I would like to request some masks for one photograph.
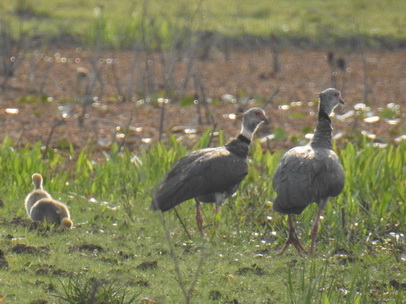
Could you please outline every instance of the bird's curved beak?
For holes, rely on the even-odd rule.
[[[342,104],[346,104],[345,103],[344,99],[340,96],[337,97],[338,101]]]

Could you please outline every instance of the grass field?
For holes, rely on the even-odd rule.
[[[293,39],[326,45],[343,45],[346,40],[356,42],[362,38],[370,44],[391,44],[391,40],[405,40],[405,20],[403,16],[406,9],[406,3],[400,0],[378,1],[355,0],[329,1],[318,0],[302,1],[260,0],[253,5],[249,2],[238,0],[230,1],[207,0],[195,1],[110,1],[84,1],[80,0],[68,1],[64,0],[44,1],[22,0],[18,1],[2,1],[0,8],[3,13],[1,19],[9,26],[15,37],[35,36],[37,40],[47,41],[59,39],[63,36],[86,43],[94,43],[100,36],[107,45],[118,47],[122,46],[131,47],[135,44],[142,44],[157,48],[167,48],[194,33],[210,31],[239,41],[248,36],[261,37],[266,40],[271,36],[283,42]]]
[[[0,146],[0,161],[2,180],[0,191],[3,204],[0,210],[0,303],[92,303],[92,297],[101,303],[141,303],[153,303],[144,298],[164,303],[403,303],[406,286],[405,225],[406,216],[405,195],[405,168],[406,154],[404,145],[382,149],[373,148],[367,141],[361,146],[354,146],[349,143],[338,152],[345,168],[347,181],[343,192],[337,199],[331,199],[321,224],[316,257],[301,259],[293,248],[281,256],[276,256],[286,237],[286,223],[283,217],[272,210],[272,201],[276,195],[272,189],[272,176],[282,152],[265,151],[258,143],[252,146],[250,171],[236,195],[223,206],[218,228],[207,227],[207,238],[202,239],[195,228],[193,202],[183,204],[177,208],[193,237],[189,239],[173,212],[165,213],[163,218],[149,210],[149,204],[154,187],[173,162],[187,152],[187,148],[174,140],[168,145],[156,144],[147,151],[132,153],[127,151],[119,152],[114,145],[104,162],[93,163],[91,149],[76,152],[73,148],[63,154],[50,151],[42,161],[41,143],[16,150],[13,143],[6,139]],[[30,178],[33,172],[41,172],[45,180],[45,188],[56,198],[68,204],[75,225],[71,231],[30,224],[23,205],[24,196],[32,189]],[[309,231],[317,206],[310,206],[298,219],[298,230],[305,245],[309,245]],[[203,207],[207,224],[214,222],[212,205]],[[207,132],[194,148],[206,146],[209,136]]]
[[[275,195],[272,186],[272,177],[283,151],[270,151],[256,141],[251,148],[249,173],[235,196],[229,199],[215,220],[212,205],[203,206],[207,237],[201,238],[196,228],[193,202],[182,203],[177,209],[191,235],[187,235],[173,211],[160,215],[148,209],[155,186],[175,161],[192,149],[206,147],[211,133],[206,132],[192,148],[186,147],[174,138],[152,144],[145,150],[128,151],[113,143],[102,162],[96,146],[78,147],[67,141],[57,150],[44,151],[44,142],[20,141],[34,114],[27,110],[21,129],[8,117],[8,122],[20,138],[17,143],[6,137],[0,145],[0,303],[143,303],[222,303],[353,304],[404,303],[406,288],[406,151],[404,141],[396,145],[375,145],[362,136],[350,143],[351,137],[342,137],[335,148],[346,170],[346,185],[341,195],[329,201],[320,228],[316,256],[301,258],[292,247],[281,256],[276,255],[284,243],[287,233],[286,219],[271,208]],[[213,32],[209,45],[228,40],[254,48],[265,41],[266,48],[277,40],[276,46],[282,48],[293,42],[295,47],[309,46],[341,51],[348,47],[378,46],[388,48],[404,45],[406,1],[397,0],[379,1],[356,0],[326,1],[260,0],[253,3],[241,0],[149,1],[20,0],[0,2],[0,57],[11,65],[10,88],[4,80],[2,90],[22,95],[19,71],[13,64],[15,50],[32,59],[37,46],[51,47],[93,46],[94,58],[98,58],[102,49],[130,48],[135,51],[170,50],[175,54],[197,52],[204,32]],[[74,226],[71,231],[30,222],[24,207],[24,198],[32,190],[31,175],[36,172],[43,174],[46,191],[69,206]],[[309,246],[311,225],[318,206],[312,205],[297,217],[297,229],[305,247]],[[376,87],[370,93],[385,92],[383,101],[401,104],[404,98],[397,88],[394,94]],[[404,125],[382,125],[393,137],[403,135]],[[383,107],[381,119],[402,119],[402,114]],[[368,89],[368,70],[365,62],[363,69],[366,93]],[[38,62],[30,60],[30,77],[35,74]],[[380,74],[376,77],[387,83],[393,80]],[[67,78],[69,71],[65,68],[59,74]],[[218,143],[225,143],[220,129]],[[8,102],[28,97],[19,95]],[[55,114],[50,114],[45,120],[51,121]],[[175,55],[169,65],[178,61]],[[33,80],[32,87],[41,87]],[[281,124],[277,130],[285,132]],[[395,80],[401,83],[401,75]],[[224,85],[222,80],[215,85]]]

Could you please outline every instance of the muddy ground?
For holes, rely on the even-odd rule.
[[[190,59],[187,55],[149,54],[126,52],[106,52],[98,54],[79,48],[73,49],[66,48],[57,50],[34,50],[15,55],[16,68],[13,75],[7,79],[0,77],[0,82],[4,85],[0,95],[0,108],[1,140],[7,135],[20,145],[31,144],[37,141],[46,143],[54,126],[49,146],[61,149],[70,141],[78,150],[91,143],[98,150],[108,149],[112,141],[120,142],[135,151],[159,139],[162,104],[157,102],[158,97],[169,98],[171,102],[165,105],[165,116],[163,122],[163,138],[175,133],[187,142],[194,142],[199,134],[214,124],[229,136],[237,135],[240,122],[223,115],[244,110],[253,104],[259,104],[264,107],[271,120],[270,124],[262,127],[258,135],[261,138],[272,133],[278,128],[284,130],[286,136],[270,142],[272,148],[286,148],[299,142],[315,124],[316,104],[308,103],[316,100],[318,92],[333,85],[342,90],[342,96],[346,101],[346,105],[337,109],[337,117],[333,119],[335,133],[341,133],[341,140],[357,140],[357,135],[362,131],[376,142],[397,144],[401,135],[406,133],[405,117],[406,99],[406,53],[402,51],[381,51],[361,53],[335,53],[330,65],[325,51],[282,51],[277,58],[279,71],[275,71],[275,57],[270,50],[235,51],[227,55],[220,52],[212,52],[207,60]],[[181,106],[189,103],[194,99],[199,99],[203,116],[200,123],[197,105]],[[82,108],[87,95],[89,100],[85,113]],[[205,108],[203,99],[211,101]],[[207,109],[213,119],[206,118]]]

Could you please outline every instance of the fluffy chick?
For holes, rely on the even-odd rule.
[[[44,198],[37,201],[32,207],[30,212],[30,216],[33,221],[45,221],[49,223],[59,224],[68,228],[70,228],[74,225],[70,218],[70,214],[68,209],[66,205],[62,203],[51,198]]]
[[[45,198],[51,198],[51,195],[43,189],[43,180],[42,176],[38,173],[34,173],[32,176],[32,182],[34,186],[34,190],[26,196],[25,201],[25,207],[28,215],[30,216],[30,212],[33,205],[39,200]]]

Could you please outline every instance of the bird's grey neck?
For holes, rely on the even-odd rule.
[[[319,113],[318,119],[318,123],[316,128],[315,133],[310,143],[312,147],[321,147],[325,148],[332,149],[332,131],[331,120],[329,116],[322,110],[320,110]]]
[[[244,122],[243,122],[240,134],[245,137],[251,141],[252,141],[254,134],[260,124],[261,123],[259,123],[255,121],[248,121],[244,120]]]

